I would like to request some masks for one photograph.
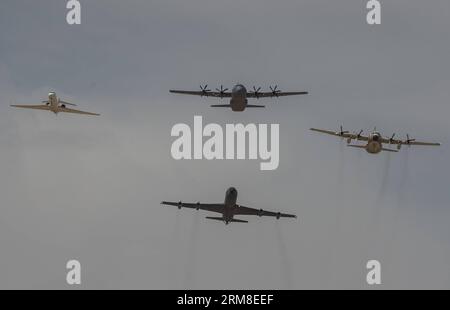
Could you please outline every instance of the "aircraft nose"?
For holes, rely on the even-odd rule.
[[[240,84],[236,85],[233,89],[233,92],[236,93],[244,93],[246,91],[244,86],[242,85],[238,85]]]

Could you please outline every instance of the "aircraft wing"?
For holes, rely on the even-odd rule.
[[[397,139],[389,139],[383,138],[382,143],[388,144],[399,145],[412,145],[431,146],[439,146],[442,144],[438,143],[428,142],[414,141],[416,140],[412,141],[405,140],[405,141]]]
[[[237,205],[234,211],[235,216],[236,215],[249,215],[266,216],[270,216],[278,218],[284,217],[287,218],[294,218],[298,217],[296,215],[288,214],[277,212],[266,211],[262,209],[256,209],[243,206],[239,205]]]
[[[95,116],[99,116],[100,114],[88,112],[77,110],[65,107],[59,107],[58,110],[58,112],[71,113],[76,114],[91,115]]]
[[[440,143],[421,142],[419,141],[412,141],[410,142],[406,142],[408,143],[403,142],[404,145],[414,145],[431,146],[440,146]]]
[[[331,135],[343,138],[349,138],[364,141],[368,141],[368,137],[360,134],[359,135],[357,134],[346,132],[347,131],[340,133],[342,132],[337,132],[329,130],[319,129],[314,128],[310,128],[310,130],[314,131]]]
[[[164,205],[175,206],[179,208],[185,208],[203,210],[221,213],[223,213],[225,207],[224,204],[215,204],[195,203],[174,202],[170,202],[164,201],[160,203]]]
[[[11,107],[23,108],[30,109],[46,110],[50,110],[50,107],[47,105],[11,105]]]
[[[290,96],[299,95],[305,95],[309,93],[305,91],[301,91],[303,92],[276,92],[275,94],[272,92],[248,92],[247,95],[248,98],[255,98],[274,97]]]
[[[207,91],[193,91],[175,90],[170,90],[171,93],[181,94],[190,95],[194,95],[207,97],[230,98],[232,97],[231,92],[225,92]]]
[[[318,132],[327,134],[340,137],[342,136],[346,137],[345,135],[349,136],[351,134],[345,133],[344,135],[340,135],[340,134],[334,131],[319,129],[314,128],[310,128],[310,130]]]

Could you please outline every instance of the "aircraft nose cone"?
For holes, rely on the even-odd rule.
[[[236,93],[245,93],[246,91],[245,87],[242,85],[239,84],[237,85],[233,88],[233,92]]]
[[[237,192],[236,188],[232,187],[230,188],[229,188],[228,192],[232,195],[236,195],[237,193]]]

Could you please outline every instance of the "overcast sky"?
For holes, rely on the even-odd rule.
[[[82,25],[68,26],[64,0],[1,0],[0,11],[0,288],[71,288],[65,281],[67,260],[78,259],[82,267],[82,288],[97,289],[231,289],[250,288],[273,289],[319,289],[371,288],[366,283],[366,261],[373,259],[381,261],[382,288],[450,288],[450,193],[449,189],[450,79],[450,1],[399,0],[382,2],[382,24],[370,27],[365,20],[365,0],[234,0],[222,1],[200,0],[82,0]],[[202,115],[205,123],[280,123],[280,167],[274,171],[259,171],[259,161],[174,161],[170,154],[172,126],[178,123],[192,124],[194,115]],[[167,91],[172,88],[197,90],[205,82],[212,88],[243,83],[248,87],[278,84],[283,91],[308,90],[309,96],[260,99],[268,108],[235,113],[227,109],[208,108],[221,100],[175,95]],[[386,137],[394,133],[444,143],[440,148],[404,148],[400,153],[372,155],[346,146],[341,140],[308,131],[310,127],[336,129],[342,124],[351,131],[379,129]],[[297,220],[247,217],[249,224],[232,223],[228,226],[203,218],[211,214],[162,206],[160,200],[222,202],[229,185],[239,190],[238,204],[299,215]],[[10,103],[35,104],[46,98],[50,89],[85,110],[102,113],[97,118],[9,108]]]

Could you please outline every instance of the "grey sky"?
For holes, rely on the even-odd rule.
[[[297,0],[231,0],[227,1],[193,0],[129,1],[107,0],[82,1],[82,25],[70,26],[65,23],[65,0],[2,0],[0,4],[0,288],[65,288],[65,263],[70,259],[79,259],[82,265],[82,288],[367,288],[365,263],[371,259],[381,260],[383,288],[450,288],[450,225],[449,157],[450,39],[450,3],[446,0],[400,0],[382,3],[382,25],[371,27],[365,23],[365,1]],[[170,155],[172,125],[182,122],[192,124],[194,115],[202,115],[205,123],[280,123],[280,167],[274,172],[260,172],[258,161],[174,161]],[[282,90],[309,90],[310,96],[263,100],[269,108],[238,113],[207,107],[219,100],[171,95],[169,88],[197,89],[199,84],[230,87],[239,81],[249,87],[278,84]],[[444,143],[440,148],[403,149],[401,153],[372,155],[348,148],[338,140],[307,131],[309,127],[337,128],[341,123],[349,130],[371,129],[375,126],[385,135],[395,133]],[[238,202],[246,206],[297,213],[298,220],[249,219],[251,223],[226,225],[204,219],[207,214],[161,206],[160,200],[222,202],[227,187],[234,185],[239,191]],[[35,103],[45,98],[49,89],[91,111],[103,114],[96,118],[11,109],[9,103]]]

